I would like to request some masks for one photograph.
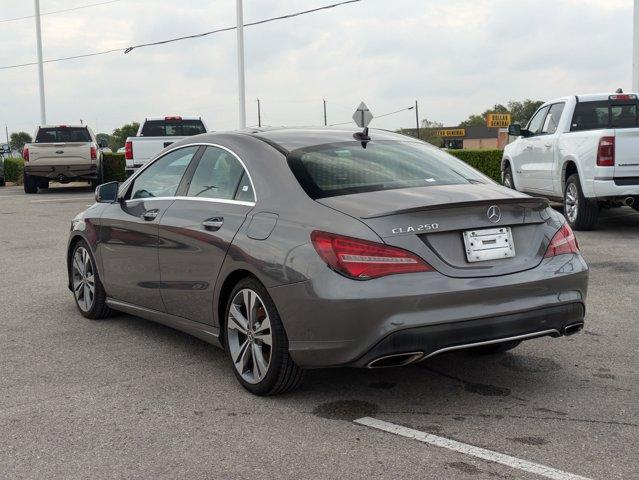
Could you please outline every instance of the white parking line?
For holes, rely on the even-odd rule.
[[[504,465],[516,469],[539,475],[548,478],[556,480],[591,480],[586,477],[580,476],[528,461],[497,452],[441,437],[405,427],[388,422],[369,417],[365,417],[354,420],[355,423],[416,440],[436,446]]]

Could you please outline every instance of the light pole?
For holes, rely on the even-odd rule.
[[[415,104],[416,124],[416,130],[417,138],[420,139],[420,124],[419,117],[418,102],[416,99]]]
[[[261,103],[259,97],[257,100],[257,105],[258,123],[258,127],[262,128],[261,115]]]
[[[324,98],[323,103],[324,121],[324,125],[327,126],[327,102]]]
[[[633,92],[639,91],[639,0],[634,0],[633,28],[633,76],[632,80]]]
[[[42,50],[41,27],[40,11],[39,0],[35,0],[35,17],[36,27],[37,47],[38,67],[39,83],[40,105],[41,124],[46,125],[45,93],[44,90],[43,60]]]
[[[245,83],[244,60],[244,41],[243,28],[244,24],[243,19],[243,0],[236,0],[237,12],[237,40],[238,62],[238,77],[239,99],[239,129],[246,129],[246,116],[245,93]]]

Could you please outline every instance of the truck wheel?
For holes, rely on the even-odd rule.
[[[31,176],[26,173],[24,173],[23,179],[24,189],[25,193],[30,194],[34,194],[38,192],[38,179]]]
[[[97,187],[103,183],[104,183],[103,178],[102,165],[98,170],[97,178],[91,180],[91,185],[93,190],[97,189]]]
[[[597,222],[599,213],[599,207],[598,203],[589,201],[583,194],[580,183],[578,174],[573,174],[568,179],[566,183],[564,195],[564,213],[569,224],[573,230],[592,230],[595,226]]]
[[[512,173],[510,166],[507,166],[504,171],[503,174],[503,182],[502,182],[504,186],[511,189],[515,189],[515,186]]]

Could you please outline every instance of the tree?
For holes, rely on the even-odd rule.
[[[26,143],[32,142],[32,137],[27,133],[23,131],[11,133],[10,138],[10,148],[13,150],[22,151]]]
[[[544,102],[542,101],[534,101],[530,99],[527,99],[522,102],[512,101],[508,102],[508,109],[512,115],[512,119],[513,123],[518,123],[521,125],[526,125],[531,117],[535,112]]]
[[[129,123],[131,124],[126,124],[121,127],[114,129],[112,135],[112,140],[109,144],[109,146],[114,152],[125,145],[126,139],[128,137],[135,136],[139,128],[139,123],[135,122]]]
[[[105,133],[99,133],[95,135],[98,142],[99,142],[102,140],[106,140],[106,141],[109,146],[110,147],[113,141],[113,137],[109,134]]]

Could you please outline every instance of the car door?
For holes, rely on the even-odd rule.
[[[540,133],[532,139],[531,144],[530,154],[532,158],[530,174],[530,188],[540,192],[550,193],[554,192],[553,175],[558,134],[557,130],[565,104],[563,101],[550,106],[544,120]]]
[[[535,179],[538,174],[538,163],[534,153],[541,143],[539,136],[540,135],[549,106],[544,106],[537,111],[530,120],[526,129],[526,134],[522,139],[522,151],[515,166],[518,176],[517,189],[525,191],[534,191],[537,189]]]
[[[158,260],[158,228],[160,220],[167,209],[175,200],[175,195],[189,165],[198,150],[199,146],[191,146],[171,151],[156,160],[124,186],[123,199],[107,207],[101,218],[99,250],[104,272],[103,281],[109,296],[117,300],[164,312],[164,306],[159,290],[160,274]]]
[[[240,227],[255,204],[253,186],[249,173],[239,158],[229,150],[219,146],[207,146],[193,171],[192,178],[188,180],[184,191],[168,209],[160,221],[159,238],[159,258],[161,282],[161,294],[168,313],[203,323],[213,324],[213,293],[218,274],[230,245]]]

